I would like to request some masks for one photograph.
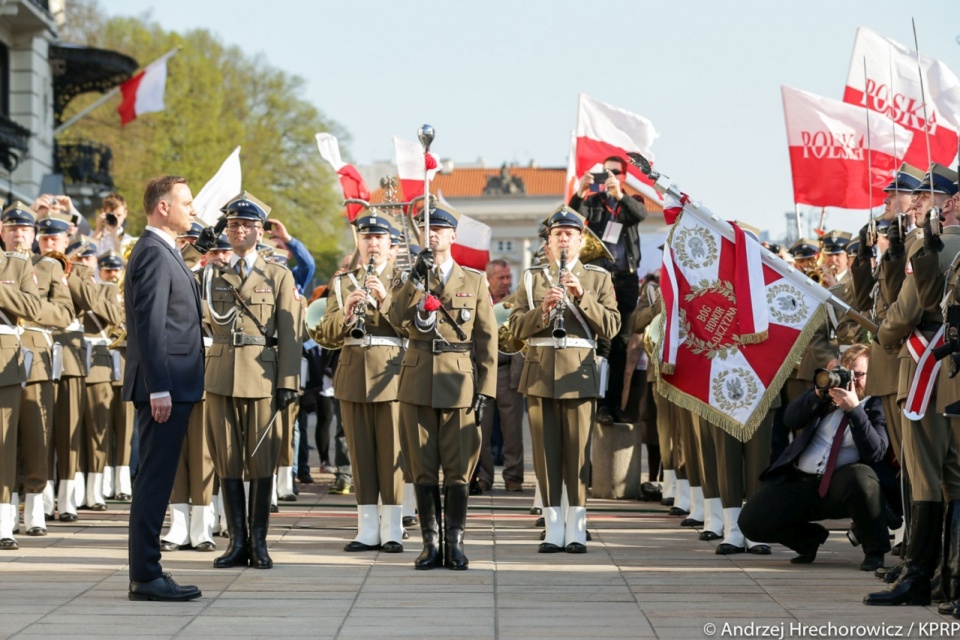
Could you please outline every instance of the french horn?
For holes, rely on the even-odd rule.
[[[341,349],[343,345],[341,341],[334,343],[326,341],[319,330],[320,323],[326,311],[328,299],[324,296],[312,302],[307,308],[305,320],[306,328],[308,335],[324,349],[329,350],[337,350]]]
[[[494,305],[494,312],[498,328],[498,348],[500,352],[506,355],[513,355],[522,351],[525,349],[525,342],[514,337],[510,331],[508,324],[509,317],[513,306],[510,302],[502,301]]]

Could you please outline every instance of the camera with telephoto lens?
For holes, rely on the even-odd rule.
[[[822,392],[833,388],[848,388],[853,378],[852,373],[847,369],[840,365],[832,370],[822,369],[816,369],[814,375],[814,387]]]
[[[118,226],[119,221],[115,213],[105,213],[105,223],[109,226],[114,227]]]

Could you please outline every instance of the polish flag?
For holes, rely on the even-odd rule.
[[[316,138],[321,157],[331,165],[338,175],[344,200],[354,198],[369,201],[371,195],[362,178],[354,166],[343,162],[336,137],[328,133],[317,133]],[[353,222],[363,208],[361,205],[351,203],[346,205],[346,215],[349,221]]]
[[[122,127],[131,122],[141,115],[148,113],[163,111],[165,107],[164,98],[167,75],[167,61],[177,50],[173,50],[149,65],[119,87],[122,97],[122,101],[117,110],[120,115]]]
[[[928,167],[931,161],[951,167],[957,154],[960,126],[960,80],[943,62],[923,54],[919,55],[919,74],[917,52],[861,26],[857,31],[850,68],[842,101],[885,114],[895,122],[913,132],[913,141],[902,160],[916,167]],[[923,92],[921,88],[920,73],[923,77]],[[926,116],[924,112],[924,97],[926,101]]]
[[[490,247],[492,235],[492,231],[489,226],[460,212],[456,235],[456,240],[451,247],[451,252],[454,259],[459,265],[483,271],[490,259]],[[438,201],[443,208],[455,209],[443,198],[442,193],[438,192]]]
[[[409,141],[393,136],[400,186],[403,199],[409,201],[424,194],[424,172],[426,169],[430,182],[439,169],[439,159],[436,154],[430,153],[425,157],[422,145],[418,142]]]
[[[638,152],[653,163],[653,154],[650,147],[658,135],[651,121],[641,116],[597,100],[580,93],[576,132],[575,174],[577,178],[589,171],[600,171],[605,158],[614,155],[622,157],[627,163],[627,174],[626,182],[653,201],[660,202],[664,199],[653,187],[652,181],[628,161],[627,152]]]
[[[900,157],[907,149],[915,136],[907,129],[893,122],[885,115],[846,103],[783,86],[782,94],[796,203],[820,207],[835,207],[849,209],[868,209],[881,205],[886,197],[882,190],[901,161]],[[868,117],[869,121],[870,153],[867,145]],[[868,154],[870,166],[868,183]]]
[[[221,208],[242,190],[242,178],[240,156],[240,146],[238,146],[222,164],[215,174],[195,196],[193,204],[199,219],[209,226],[215,225],[222,215]]]

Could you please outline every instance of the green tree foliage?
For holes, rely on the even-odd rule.
[[[317,260],[317,277],[325,281],[334,270],[343,250],[339,245],[345,227],[335,175],[318,154],[314,134],[328,130],[344,142],[346,134],[302,98],[303,80],[270,66],[262,56],[250,56],[238,47],[224,45],[217,36],[204,29],[181,33],[166,31],[147,15],[135,18],[106,16],[95,0],[71,1],[62,41],[123,52],[146,65],[177,46],[181,50],[169,60],[164,112],[143,115],[122,129],[116,109],[121,98],[111,100],[61,134],[59,143],[85,138],[108,145],[113,151],[113,175],[117,190],[127,196],[130,212],[129,229],[137,235],[146,223],[139,201],[147,179],[162,174],[181,174],[189,180],[195,195],[237,145],[241,146],[243,187],[273,207],[271,216],[284,222],[291,234],[303,241]],[[96,93],[77,97],[66,109],[65,120],[100,96]]]

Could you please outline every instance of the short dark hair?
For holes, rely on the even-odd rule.
[[[126,207],[126,200],[120,193],[112,192],[105,196],[102,201],[102,210],[109,212],[113,212],[120,206]]]
[[[608,162],[618,162],[621,166],[621,170],[626,171],[627,167],[627,163],[625,159],[620,156],[614,155],[608,157],[604,159],[603,164],[605,164]]]
[[[162,176],[150,180],[146,187],[143,199],[144,211],[148,216],[153,212],[161,200],[168,196],[176,184],[186,184],[187,180],[180,176]]]

